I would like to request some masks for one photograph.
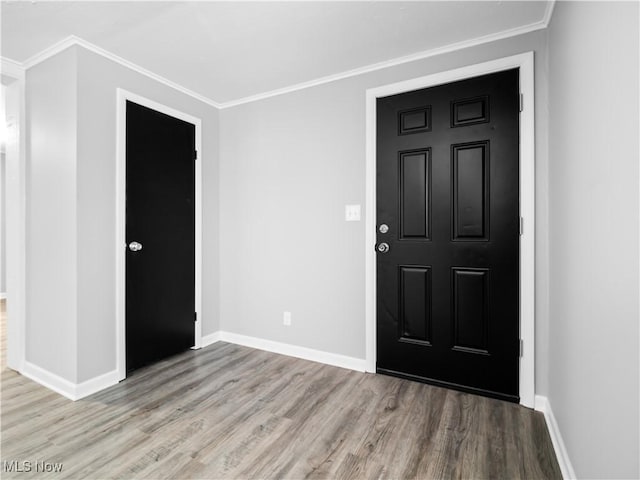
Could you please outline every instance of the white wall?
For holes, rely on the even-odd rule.
[[[358,76],[223,110],[221,114],[221,329],[227,331],[363,359],[365,355],[365,329],[364,222],[344,222],[344,204],[365,204],[365,90],[369,88],[528,51],[534,50],[536,55],[536,164],[537,206],[536,269],[537,277],[536,316],[537,358],[536,391],[543,394],[546,390],[548,272],[547,223],[546,32],[536,32]],[[285,310],[293,313],[292,327],[283,327],[282,316]]]
[[[581,478],[639,478],[639,391],[638,232],[639,98],[638,3],[588,3],[558,2],[549,28],[550,120],[549,150],[550,154],[550,349],[549,398],[577,476]]]
[[[116,370],[115,271],[115,233],[116,89],[120,87],[202,119],[203,229],[203,335],[219,330],[218,317],[218,254],[218,110],[81,47],[72,47],[28,70],[27,75],[28,188],[27,245],[27,361],[72,383],[80,383]]]
[[[0,154],[0,293],[6,293],[6,189],[5,146],[3,142]],[[2,116],[0,116],[0,120],[6,124],[6,85],[0,84],[1,94]]]
[[[6,361],[9,368],[19,371],[23,369],[24,349],[24,333],[25,329],[24,314],[25,307],[24,302],[26,288],[25,279],[25,258],[24,253],[26,248],[25,231],[26,227],[25,222],[26,215],[25,196],[26,141],[24,83],[25,77],[23,69],[9,62],[2,60],[2,83],[6,90],[5,118],[9,132],[4,154],[4,201],[4,211],[6,226],[4,238],[7,253],[3,267],[6,276],[7,320],[6,328],[7,344]]]
[[[6,162],[5,153],[3,150],[0,154],[0,293],[6,293]],[[0,121],[5,121],[2,118]]]

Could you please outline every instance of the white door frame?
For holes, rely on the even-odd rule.
[[[134,93],[118,88],[117,93],[117,113],[116,146],[117,150],[116,171],[116,224],[115,228],[116,270],[116,365],[119,380],[126,378],[126,306],[125,302],[126,282],[126,263],[125,258],[126,248],[126,101],[128,100],[195,125],[195,142],[198,155],[195,166],[195,304],[197,316],[195,323],[195,345],[191,348],[198,349],[202,347],[202,330],[201,326],[202,298],[201,294],[202,276],[202,172],[201,123],[200,119]]]
[[[535,392],[535,314],[534,310],[535,290],[535,158],[534,91],[534,55],[532,51],[494,60],[366,90],[366,204],[365,233],[366,303],[366,372],[376,372],[376,255],[374,249],[376,238],[376,99],[388,96],[515,68],[520,68],[520,91],[523,96],[523,109],[520,115],[520,214],[524,225],[520,240],[520,337],[523,345],[519,369],[519,386],[520,404],[533,408]]]
[[[24,366],[25,356],[26,288],[26,171],[25,154],[26,150],[25,107],[25,69],[18,63],[2,58],[2,76],[13,80],[7,85],[7,115],[11,120],[10,130],[6,150],[5,190],[6,208],[6,264],[7,352],[7,367],[21,372]],[[5,122],[4,117],[0,121]]]

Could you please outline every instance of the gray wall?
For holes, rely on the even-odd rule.
[[[26,349],[25,353],[26,361],[73,382],[77,381],[77,360],[75,355],[77,340],[77,185],[76,178],[78,170],[77,151],[77,48],[72,48],[28,70],[26,81],[27,157],[26,262],[26,323],[25,327]]]
[[[413,78],[466,65],[533,50],[536,54],[537,204],[536,272],[537,276],[536,318],[537,340],[537,393],[545,393],[546,387],[548,322],[547,165],[547,123],[546,33],[542,31],[394,67],[223,110],[221,114],[221,330],[317,349],[363,359],[365,355],[364,222],[344,222],[344,204],[365,205],[365,89]],[[293,312],[292,327],[282,326],[282,315],[284,310]]]
[[[115,233],[116,88],[120,87],[202,119],[203,234],[203,335],[218,331],[219,260],[218,233],[218,110],[80,47],[73,47],[30,69],[27,74],[28,163],[27,298],[27,360],[70,381],[79,383],[115,369]]]
[[[638,223],[639,151],[638,4],[558,2],[549,28],[550,112],[550,242],[551,248],[550,349],[549,398],[577,476],[581,478],[639,478],[639,400]]]

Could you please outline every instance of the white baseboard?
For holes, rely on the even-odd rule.
[[[203,337],[202,342],[203,347],[209,345],[218,341],[222,341],[279,354],[316,362],[361,372],[365,372],[366,360],[298,346],[279,342],[222,331],[219,331]]]
[[[218,331],[211,334],[205,335],[202,336],[201,341],[201,348],[203,348],[215,343],[221,340],[220,335],[220,331]]]
[[[0,292],[0,300],[5,299],[6,299],[6,292]]]
[[[62,395],[71,400],[76,400],[75,393],[76,384],[65,379],[42,368],[27,361],[25,361],[21,373],[24,376]]]
[[[118,374],[115,370],[78,384],[69,381],[25,360],[23,369],[20,373],[24,376],[62,395],[71,400],[75,401],[90,395],[118,383]]]
[[[76,385],[75,400],[80,399],[119,383],[120,380],[117,369]]]
[[[560,468],[564,479],[569,480],[576,479],[576,475],[570,460],[558,425],[552,410],[551,405],[547,397],[539,395],[535,395],[535,410],[539,411],[543,413]]]
[[[217,342],[222,341],[279,354],[357,371],[364,372],[366,364],[365,360],[274,341],[221,331],[202,336],[201,344],[203,348]],[[74,401],[78,400],[118,383],[120,379],[116,370],[104,374],[79,384],[75,384],[32,363],[25,362],[24,367],[20,373],[26,377]]]

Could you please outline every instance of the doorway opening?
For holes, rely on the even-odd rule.
[[[1,181],[2,223],[2,269],[4,280],[2,291],[6,308],[6,336],[7,346],[6,361],[8,367],[19,372],[23,371],[25,359],[25,247],[25,181],[26,175],[24,157],[25,153],[24,90],[25,74],[24,69],[9,61],[3,59],[1,80],[3,101],[1,118],[2,132],[2,177]]]

